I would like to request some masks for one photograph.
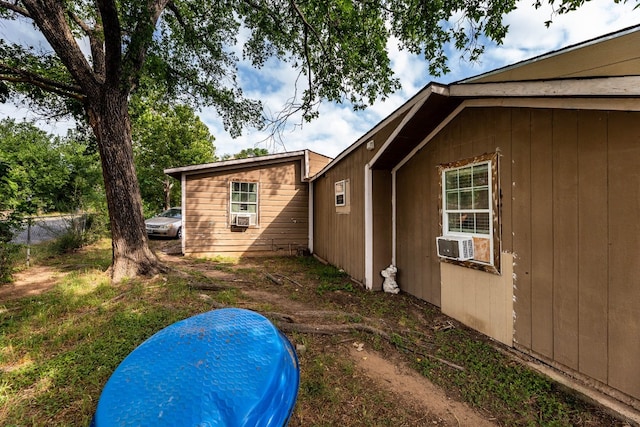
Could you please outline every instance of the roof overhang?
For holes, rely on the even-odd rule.
[[[241,159],[236,159],[196,165],[165,169],[164,173],[179,180],[182,175],[191,175],[207,173],[218,172],[255,167],[261,167],[266,165],[280,163],[300,159],[308,163],[307,160],[309,150],[301,150],[297,151]]]
[[[640,65],[640,53],[637,48],[640,41],[640,26],[637,25],[556,50],[472,77],[460,81],[455,83],[473,83],[506,82],[559,79],[637,75]]]
[[[555,108],[575,108],[590,109],[595,108],[622,109],[632,111],[640,111],[640,76],[579,79],[564,79],[540,81],[488,83],[468,83],[452,84],[448,86],[432,85],[427,96],[420,103],[414,104],[412,110],[389,138],[370,163],[372,169],[392,169],[413,152],[430,135],[464,108],[487,106],[516,106],[521,107],[546,105]]]
[[[370,166],[374,169],[390,169],[407,155],[423,139],[423,135],[427,134],[434,129],[463,101],[450,96],[450,90],[448,86],[435,83],[430,83],[423,91],[425,95],[412,109],[398,127],[390,136],[376,155],[371,159]]]
[[[325,171],[329,170],[336,164],[353,152],[363,144],[369,141],[384,128],[389,125],[395,120],[405,115],[411,115],[411,111],[416,108],[416,105],[421,105],[434,89],[434,87],[445,88],[441,85],[436,83],[430,83],[410,99],[399,107],[356,141],[350,146],[342,152],[313,177],[310,179],[312,181],[323,175]],[[384,143],[383,146],[380,151],[384,150]]]
[[[640,76],[625,76],[621,77],[566,79],[562,79],[518,82],[475,83],[453,84],[449,87],[449,96],[466,98],[483,97],[585,97],[598,97],[602,96],[609,97],[620,97],[631,96],[636,97],[640,95]]]

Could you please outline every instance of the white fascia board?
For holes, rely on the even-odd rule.
[[[640,76],[626,76],[624,77],[615,77],[580,79],[565,79],[518,82],[475,83],[453,84],[449,86],[451,97],[537,97],[586,96],[640,96]]]
[[[392,208],[392,259],[391,264],[397,267],[397,251],[396,247],[397,243],[397,229],[396,224],[397,218],[396,205],[397,207],[396,199],[397,195],[396,188],[396,171],[392,169],[392,194],[391,198]]]

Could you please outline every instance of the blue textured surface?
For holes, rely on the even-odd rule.
[[[299,383],[299,368],[296,354],[287,338],[264,317],[255,312],[239,309],[220,309],[198,315],[176,323],[158,332],[135,349],[116,369],[103,389],[92,424],[98,427],[127,426],[286,426],[295,404]]]

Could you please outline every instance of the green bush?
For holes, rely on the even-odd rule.
[[[6,217],[0,218],[0,285],[1,285],[11,282],[16,260],[19,250],[19,246],[10,242],[19,228],[20,224],[20,218],[15,215],[10,215]]]
[[[19,245],[14,244],[9,242],[0,241],[0,286],[7,283],[11,282],[13,277],[13,273],[19,250]]]
[[[99,215],[91,214],[84,214],[66,220],[66,224],[65,231],[53,242],[52,247],[55,252],[60,254],[64,253],[68,253],[81,248],[94,242],[101,236],[104,230],[104,224]]]

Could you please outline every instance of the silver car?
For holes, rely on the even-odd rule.
[[[157,236],[172,237],[180,239],[182,238],[182,214],[181,207],[173,207],[145,221],[146,231],[148,236]]]

